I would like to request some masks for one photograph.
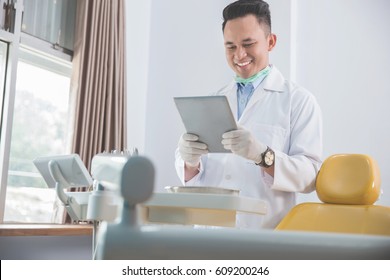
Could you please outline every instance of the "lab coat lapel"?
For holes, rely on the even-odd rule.
[[[247,118],[251,116],[250,112],[253,106],[258,103],[261,99],[265,97],[266,94],[271,94],[275,91],[282,92],[284,89],[284,79],[282,75],[277,68],[273,66],[271,71],[265,79],[262,84],[258,86],[250,99],[239,121],[241,123],[245,122]]]

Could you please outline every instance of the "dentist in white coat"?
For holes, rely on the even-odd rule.
[[[296,192],[309,193],[315,189],[315,178],[321,164],[322,150],[322,120],[321,111],[313,95],[305,89],[285,79],[278,69],[269,63],[269,52],[275,47],[277,37],[271,31],[271,18],[268,4],[260,0],[241,0],[230,4],[223,11],[223,30],[224,42],[228,64],[236,74],[235,80],[219,91],[216,95],[226,95],[239,128],[221,135],[222,144],[233,153],[208,153],[207,145],[199,142],[196,135],[186,133],[181,136],[176,153],[176,170],[183,184],[190,186],[215,186],[240,189],[240,195],[264,200],[267,204],[267,214],[263,216],[258,215],[246,216],[238,214],[236,226],[240,228],[274,228],[296,203]]]

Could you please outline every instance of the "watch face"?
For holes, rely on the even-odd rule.
[[[267,153],[265,155],[264,160],[265,164],[269,166],[273,165],[274,161],[274,153],[271,151],[267,151]]]

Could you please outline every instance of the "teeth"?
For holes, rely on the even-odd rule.
[[[235,63],[239,66],[242,67],[247,65],[252,61],[248,61],[247,62],[239,63]]]

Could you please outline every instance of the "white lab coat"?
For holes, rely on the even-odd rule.
[[[239,156],[228,153],[220,154],[210,153],[201,157],[200,173],[188,182],[184,183],[184,163],[176,149],[176,170],[183,184],[190,186],[216,186],[241,190],[240,195],[264,200],[267,204],[267,214],[263,216],[256,215],[250,216],[241,214],[237,218],[237,227],[252,228],[274,228],[287,213],[296,203],[296,192],[308,193],[315,189],[315,178],[321,164],[322,150],[322,118],[321,111],[313,95],[309,92],[284,78],[274,65],[268,76],[256,89],[241,117],[237,123],[252,132],[256,139],[272,148],[275,152],[275,168],[274,179],[252,162]],[[233,113],[237,118],[237,84],[233,81],[229,85],[220,90],[216,95],[226,95]]]

